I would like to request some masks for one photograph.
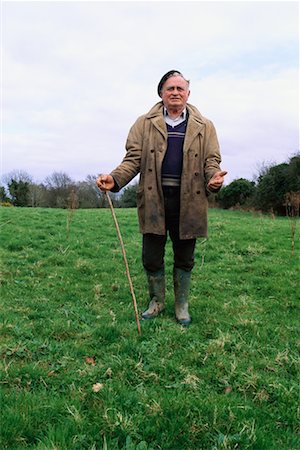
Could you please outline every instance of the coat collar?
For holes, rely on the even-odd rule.
[[[188,149],[191,143],[199,132],[203,137],[204,129],[204,125],[205,121],[203,117],[196,107],[188,103],[186,106],[188,113],[188,123],[187,127],[185,140],[184,145],[184,149]],[[150,119],[153,124],[163,136],[167,139],[167,130],[166,125],[163,114],[163,102],[161,101],[154,105],[146,115],[146,118]]]
[[[166,125],[163,114],[163,102],[161,101],[157,103],[156,103],[146,115],[146,118],[150,119],[153,124],[164,137],[166,140],[167,138],[167,130]]]
[[[203,117],[197,109],[193,106],[188,104],[187,108],[189,115],[184,143],[183,151],[187,151],[190,147],[192,142],[199,133],[203,138],[205,125],[204,124],[204,119]]]

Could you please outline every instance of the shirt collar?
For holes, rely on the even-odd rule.
[[[187,115],[187,111],[185,107],[184,109],[180,115],[175,119],[171,119],[175,121],[179,119],[179,118],[185,120]],[[169,117],[169,115],[166,107],[164,105],[163,109],[163,113],[165,118],[168,117]]]

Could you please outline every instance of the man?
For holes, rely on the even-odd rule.
[[[188,308],[188,299],[191,274],[194,264],[194,252],[197,237],[207,237],[207,220],[208,202],[207,197],[210,192],[217,192],[222,186],[226,172],[219,170],[221,160],[216,132],[213,123],[202,116],[196,108],[187,102],[190,94],[189,83],[179,71],[171,70],[164,75],[158,85],[158,94],[161,98],[160,102],[156,103],[148,113],[138,118],[129,132],[126,144],[126,154],[120,165],[108,175],[98,176],[97,184],[101,191],[111,190],[116,193],[140,172],[140,178],[137,193],[137,201],[140,230],[143,235],[142,260],[147,275],[150,300],[148,308],[142,315],[142,319],[152,319],[165,309],[165,273],[164,262],[165,246],[168,233],[172,242],[174,257],[173,274],[175,305],[175,317],[182,326],[190,325],[191,319]]]

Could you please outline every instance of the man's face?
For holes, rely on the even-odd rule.
[[[186,105],[190,93],[189,89],[188,84],[181,76],[173,76],[166,80],[163,86],[161,93],[161,97],[165,107],[168,109],[184,109]]]

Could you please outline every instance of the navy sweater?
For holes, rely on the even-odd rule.
[[[168,137],[167,146],[167,150],[163,161],[162,168],[162,185],[167,186],[179,186],[180,184],[182,170],[183,158],[183,147],[187,123],[187,119],[185,121],[174,127],[167,124]]]

